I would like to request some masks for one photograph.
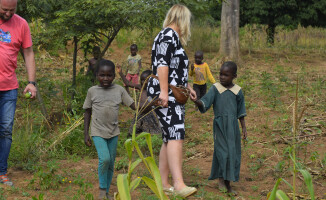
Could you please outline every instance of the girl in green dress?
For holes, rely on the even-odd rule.
[[[197,99],[192,99],[199,109],[201,113],[205,113],[213,104],[214,115],[213,126],[214,146],[214,150],[211,173],[209,180],[219,179],[219,189],[235,195],[238,194],[230,187],[230,181],[238,181],[239,179],[241,156],[241,138],[238,120],[239,119],[242,127],[243,139],[246,139],[247,135],[246,127],[244,118],[246,115],[244,96],[241,87],[233,83],[233,79],[237,78],[237,66],[234,62],[228,61],[221,66],[219,79],[221,83],[215,83],[209,90],[206,95],[199,100]]]

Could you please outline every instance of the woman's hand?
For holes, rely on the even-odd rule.
[[[169,67],[167,66],[162,66],[158,68],[157,71],[160,84],[160,90],[161,92],[159,96],[159,101],[158,103],[163,107],[168,107],[168,88],[168,81]]]
[[[168,107],[168,102],[169,96],[168,98],[168,93],[160,91],[162,92],[160,93],[158,101],[159,105],[161,105],[163,107]]]

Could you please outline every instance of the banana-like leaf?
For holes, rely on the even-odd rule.
[[[130,185],[130,192],[133,192],[139,185],[142,179],[141,177],[138,177],[132,181]]]
[[[131,174],[133,171],[142,161],[141,159],[138,159],[132,163],[130,167],[130,171],[128,173],[130,177],[131,175]]]
[[[277,189],[279,185],[282,180],[283,179],[279,178],[273,188],[272,192],[269,194],[268,195],[268,200],[275,200],[276,199],[276,195]]]
[[[137,140],[143,137],[145,137],[149,151],[150,151],[151,157],[152,157],[154,158],[152,146],[151,135],[150,133],[143,132],[137,136],[136,139]]]
[[[127,152],[128,159],[131,160],[132,158],[133,144],[131,139],[127,139],[124,144],[125,147]]]
[[[312,178],[310,174],[307,170],[299,170],[303,176],[304,178],[304,182],[305,182],[307,187],[310,194],[311,200],[315,200],[314,190],[313,187]]]
[[[282,200],[290,200],[288,196],[281,190],[277,190],[276,195],[277,199]]]
[[[118,174],[117,179],[117,183],[119,195],[121,199],[126,200],[131,200],[130,192],[129,188],[128,179],[128,174]]]
[[[161,179],[160,172],[153,158],[152,157],[149,157],[145,158],[145,159],[148,165],[149,166],[155,181],[156,187],[159,193],[159,195],[160,199],[164,199],[164,197],[166,197],[165,193],[163,191],[163,187]]]
[[[158,190],[154,180],[149,178],[145,176],[143,176],[142,179],[146,184],[155,194],[155,195],[161,199],[163,198],[160,198],[160,194]]]

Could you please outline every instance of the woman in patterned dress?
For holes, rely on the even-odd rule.
[[[152,78],[149,79],[147,90],[147,95],[152,98],[159,98],[159,103],[163,108],[154,110],[159,120],[162,131],[163,144],[162,145],[159,158],[159,168],[162,180],[164,190],[167,194],[172,193],[182,197],[186,197],[194,194],[198,189],[186,186],[183,180],[182,171],[182,148],[185,135],[185,128],[184,124],[185,114],[185,106],[177,102],[174,97],[172,91],[168,88],[168,84],[175,85],[182,85],[189,88],[191,97],[196,97],[195,91],[187,84],[188,80],[188,67],[189,61],[182,45],[186,45],[190,37],[190,22],[191,14],[187,7],[180,5],[175,5],[170,8],[163,23],[163,28],[156,37],[152,49],[152,66],[153,74],[159,77],[158,79]],[[173,179],[173,187],[168,180],[168,176],[170,171]]]

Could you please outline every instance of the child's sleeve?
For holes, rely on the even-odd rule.
[[[242,117],[244,117],[248,114],[246,114],[245,103],[244,96],[242,90],[240,90],[237,96],[237,117],[238,119]]]
[[[208,77],[208,79],[209,79],[211,83],[215,83],[216,82],[209,68],[208,64],[206,64],[206,73]]]
[[[131,104],[135,102],[134,101],[130,96],[125,89],[121,87],[122,92],[121,95],[122,103],[127,106],[130,107]]]
[[[203,113],[205,113],[211,106],[215,101],[215,98],[217,90],[215,86],[211,86],[209,90],[200,100],[202,102],[203,106],[204,107],[198,107],[200,112]]]
[[[87,93],[87,95],[83,105],[83,109],[85,109],[85,110],[89,108],[92,108],[92,102],[91,95],[92,97],[91,93],[90,88]]]

